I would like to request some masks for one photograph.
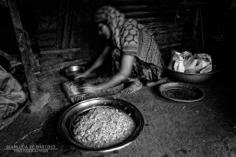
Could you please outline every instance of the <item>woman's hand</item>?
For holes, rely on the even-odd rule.
[[[87,78],[90,74],[89,72],[83,72],[85,73],[78,74],[74,77],[74,81],[75,80],[83,78]]]
[[[82,88],[83,92],[86,93],[95,93],[100,90],[100,89],[93,85],[89,84],[84,84]]]

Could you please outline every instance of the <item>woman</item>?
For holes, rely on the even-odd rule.
[[[109,88],[118,84],[126,80],[133,82],[130,86],[122,91],[124,93],[132,93],[142,88],[142,86],[152,82],[158,82],[161,78],[162,70],[162,65],[161,54],[158,48],[158,46],[150,32],[142,25],[138,23],[132,19],[125,19],[125,16],[116,9],[110,6],[104,6],[97,11],[95,15],[95,21],[98,25],[99,35],[103,35],[107,40],[107,44],[102,53],[97,59],[92,66],[85,71],[82,75],[76,77],[76,79],[81,78],[85,78],[89,76],[95,69],[102,65],[103,62],[108,53],[112,52],[112,71],[114,74],[109,81],[102,83],[97,85],[85,84],[83,88],[86,93],[94,93],[100,90]]]

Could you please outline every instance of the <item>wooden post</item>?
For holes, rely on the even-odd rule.
[[[24,69],[28,85],[28,87],[30,95],[31,102],[33,102],[34,103],[37,99],[38,92],[37,88],[37,84],[36,77],[34,73],[37,72],[39,66],[37,64],[35,56],[32,51],[30,39],[28,33],[23,29],[21,21],[20,14],[17,8],[17,5],[16,0],[8,0],[8,8],[9,8],[13,24],[13,27],[15,32],[16,38],[21,56],[22,62],[24,66]]]

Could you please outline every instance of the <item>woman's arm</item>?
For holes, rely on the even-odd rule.
[[[109,81],[93,86],[92,85],[88,85],[84,87],[85,92],[89,92],[91,93],[95,92],[99,90],[106,89],[114,86],[120,83],[126,79],[128,78],[132,71],[133,61],[134,63],[135,58],[134,56],[128,55],[123,55],[121,63],[121,67],[119,72],[112,77]]]
[[[77,79],[79,78],[88,76],[90,73],[102,65],[104,60],[105,60],[106,57],[111,48],[110,44],[109,46],[108,44],[104,49],[102,53],[95,61],[81,76],[81,74],[78,76],[74,78]]]

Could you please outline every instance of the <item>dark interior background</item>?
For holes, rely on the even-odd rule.
[[[79,58],[96,56],[100,51],[103,42],[98,37],[97,32],[94,26],[93,19],[94,12],[99,6],[106,5],[111,5],[117,8],[126,15],[127,18],[134,18],[139,22],[146,25],[154,32],[156,41],[157,41],[163,53],[168,49],[183,44],[183,31],[184,21],[181,17],[175,20],[176,13],[181,3],[200,3],[201,7],[204,32],[206,46],[213,44],[220,44],[224,43],[234,29],[232,23],[235,19],[230,8],[233,1],[229,0],[222,0],[218,1],[210,0],[201,0],[197,1],[189,0],[119,0],[18,0],[18,8],[20,12],[23,26],[29,34],[33,47],[33,51],[38,54],[52,50],[75,48],[79,48],[80,50],[76,57]],[[1,0],[0,7],[0,49],[10,54],[14,54],[15,55],[19,53],[12,25],[10,14],[5,2]],[[197,36],[186,42],[194,47],[193,51],[198,51],[202,48],[198,39],[201,37]],[[196,7],[186,11],[189,11],[188,16],[194,19]],[[187,31],[190,35],[192,30],[191,23],[187,23]],[[185,13],[183,9],[179,12],[182,17],[185,17]]]

